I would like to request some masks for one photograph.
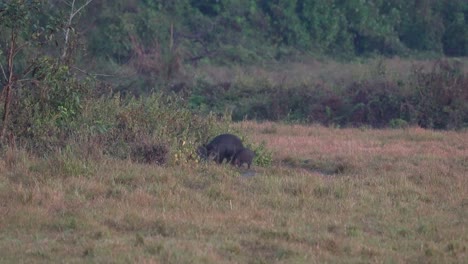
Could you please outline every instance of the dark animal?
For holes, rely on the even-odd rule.
[[[210,159],[215,161],[220,164],[225,160],[227,160],[227,162],[231,162],[235,155],[239,150],[243,149],[243,144],[239,137],[231,134],[221,134],[212,139],[206,146],[202,146],[197,149],[198,154],[204,159]]]
[[[241,167],[245,162],[250,170],[250,167],[254,157],[255,157],[255,153],[251,150],[247,148],[243,148],[236,153],[232,161],[232,164],[237,166],[240,167]]]

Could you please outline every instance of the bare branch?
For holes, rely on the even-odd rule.
[[[26,79],[22,79],[15,81],[19,83],[22,82],[26,82],[34,80],[35,79],[27,78]]]
[[[17,54],[17,53],[21,51],[24,47],[28,45],[29,43],[26,42],[24,43],[18,47],[14,49],[16,50],[14,51],[13,55],[13,59]]]
[[[0,67],[2,71],[3,75],[5,79],[5,81],[8,81],[8,78],[2,64],[0,64]]]
[[[97,73],[90,74],[90,73],[75,66],[72,66],[72,68],[78,71],[87,75],[92,76],[99,77],[97,76],[108,77],[113,77],[116,75],[112,74],[95,74]]]
[[[69,1],[63,0],[62,1],[62,2],[71,7],[71,3]]]
[[[70,15],[67,23],[65,26],[66,29],[64,33],[65,37],[64,35],[65,40],[64,49],[62,54],[62,58],[64,58],[67,56],[67,52],[69,40],[69,35],[72,23],[73,18],[84,8],[92,2],[94,0],[88,0],[80,7],[76,10],[75,9],[75,0],[73,0],[71,3],[65,2],[67,5],[71,6]]]
[[[85,7],[90,4],[93,0],[86,0],[88,1],[84,4],[73,13],[72,18],[77,14]]]
[[[17,36],[17,32],[12,31],[10,41],[10,47],[7,58],[8,58],[8,77],[6,86],[3,89],[5,98],[3,115],[2,120],[2,127],[0,131],[0,140],[3,140],[7,129],[9,116],[11,100],[11,91],[15,81],[15,77],[13,73],[13,69],[14,65],[13,65],[16,47]]]

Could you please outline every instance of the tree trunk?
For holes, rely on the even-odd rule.
[[[3,141],[9,121],[9,117],[11,98],[11,90],[14,83],[13,67],[13,63],[14,57],[16,53],[16,34],[13,29],[11,34],[10,47],[8,55],[8,68],[9,74],[8,78],[7,83],[3,90],[5,95],[4,110],[2,121],[2,128],[0,132],[0,141]]]

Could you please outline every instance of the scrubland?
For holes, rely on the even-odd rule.
[[[224,165],[197,163],[190,161],[178,165],[170,164],[159,166],[112,158],[102,154],[80,159],[65,150],[45,157],[38,157],[13,146],[5,150],[0,161],[0,263],[94,262],[99,263],[414,263],[463,263],[468,261],[468,133],[464,131],[435,131],[412,127],[404,129],[331,128],[315,125],[309,126],[274,123],[258,123],[244,121],[232,126],[248,135],[252,142],[264,142],[266,149],[272,152],[273,162],[268,167],[253,166],[254,173]]]

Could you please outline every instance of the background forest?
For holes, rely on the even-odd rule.
[[[318,0],[278,1],[242,0],[167,1],[163,0],[39,1],[10,0],[0,2],[0,56],[2,96],[2,139],[9,132],[19,138],[49,141],[52,134],[59,142],[74,133],[106,133],[110,131],[132,130],[132,139],[142,131],[136,125],[139,121],[146,130],[152,131],[151,121],[157,114],[142,106],[148,114],[128,110],[132,105],[155,104],[143,100],[161,100],[161,107],[168,105],[164,100],[175,101],[179,111],[187,111],[188,121],[198,114],[203,121],[209,115],[237,120],[247,119],[317,123],[336,126],[404,127],[410,125],[441,129],[461,129],[468,125],[468,77],[464,59],[468,53],[468,3],[463,0],[364,1]],[[160,109],[170,121],[175,109]],[[106,107],[115,111],[99,111]]]

